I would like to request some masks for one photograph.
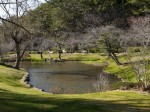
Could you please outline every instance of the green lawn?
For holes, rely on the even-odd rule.
[[[40,91],[30,88],[27,87],[23,84],[20,81],[25,72],[24,70],[16,70],[9,68],[1,66],[0,67],[0,112],[52,112],[149,112],[150,110],[150,95],[144,94],[138,93],[140,92],[119,91],[112,91],[99,93],[85,94],[66,94],[54,95],[40,92]]]
[[[68,53],[63,53],[62,55],[62,59],[76,60],[79,61],[96,61],[100,60],[100,54],[95,54],[97,53],[93,54],[79,53],[72,53],[74,54]],[[43,58],[48,58],[59,59],[58,56],[58,54],[54,53],[56,54],[43,54]],[[38,60],[36,61],[41,60],[40,54],[29,54],[31,55],[31,59],[34,60]]]

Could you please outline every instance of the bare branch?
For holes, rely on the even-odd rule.
[[[10,20],[2,18],[1,16],[0,18],[3,22],[4,21],[11,23],[21,28],[27,32],[32,35],[32,33],[24,27],[21,25]]]

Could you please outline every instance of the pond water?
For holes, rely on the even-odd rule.
[[[47,92],[56,93],[87,93],[96,92],[96,91],[93,85],[96,80],[98,73],[102,72],[102,68],[98,66],[95,66],[86,64],[79,62],[68,62],[50,63],[39,63],[23,62],[21,65],[21,67],[23,67],[27,69],[30,75],[30,79],[29,83],[35,87],[39,88]]]

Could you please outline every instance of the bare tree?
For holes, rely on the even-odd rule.
[[[66,45],[66,41],[69,35],[69,33],[64,31],[58,31],[54,33],[52,37],[53,37],[55,44],[55,45],[57,49],[58,55],[58,57],[61,61],[62,57],[61,58],[63,52],[64,51],[62,51],[64,46],[66,46],[65,43]]]
[[[34,43],[35,44],[37,45],[32,47],[34,47],[35,50],[36,48],[37,52],[38,50],[41,57],[42,60],[43,58],[43,54],[45,50],[49,50],[53,47],[54,43],[54,41],[52,39],[44,37],[40,37],[39,39],[38,37]]]
[[[5,13],[5,18],[7,19],[0,18],[2,21],[4,30],[4,34],[5,38],[9,38],[13,40],[11,41],[14,41],[16,50],[16,54],[17,54],[16,58],[16,62],[14,66],[15,68],[19,69],[19,66],[22,58],[28,46],[33,39],[33,36],[31,32],[33,32],[33,29],[32,31],[30,27],[29,29],[29,23],[26,22],[25,14],[26,14],[29,9],[31,9],[30,5],[29,0],[1,0],[0,3],[10,3],[8,4],[0,4],[1,10],[2,8]]]
[[[3,61],[3,59],[6,53],[13,50],[14,46],[14,42],[12,42],[8,39],[7,41],[4,36],[3,27],[0,27],[0,53],[1,63],[5,63]]]
[[[68,33],[68,37],[65,42],[64,44],[66,48],[68,48],[70,53],[73,53],[77,50],[75,48],[78,43],[79,45],[79,37],[78,33]]]
[[[82,49],[86,50],[87,53],[89,53],[89,49],[95,45],[96,43],[97,45],[97,40],[99,39],[100,35],[99,36],[100,33],[98,28],[88,28],[87,30],[86,28],[86,33],[82,34],[81,37],[80,42]]]
[[[149,49],[150,41],[150,15],[148,15],[144,17],[132,18],[131,19],[132,26],[130,31],[125,31],[121,36],[120,42],[123,49],[124,49],[126,58],[130,64],[134,72],[136,78],[138,83],[142,84],[142,88],[148,88],[149,85],[150,87],[150,71],[148,65],[149,67],[149,59],[150,53]],[[133,48],[138,48],[138,50],[135,54],[133,51],[132,53],[130,49],[135,49]]]
[[[100,35],[100,39],[98,40],[100,40],[100,44],[104,45],[103,46],[103,50],[104,48],[108,54],[109,57],[113,59],[116,63],[118,65],[122,65],[122,64],[119,60],[117,55],[116,55],[121,47],[119,41],[120,29],[117,28],[113,26],[102,26],[104,27],[100,27],[99,30],[100,34],[98,35]]]
[[[109,81],[107,76],[101,73],[100,73],[97,78],[97,79],[94,83],[93,85],[97,92],[100,92],[105,91],[109,89]]]

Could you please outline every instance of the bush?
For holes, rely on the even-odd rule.
[[[98,48],[92,48],[88,51],[91,53],[96,53],[100,52]]]
[[[137,48],[133,51],[136,52],[140,52],[140,50],[141,49]]]
[[[95,81],[93,85],[97,92],[101,92],[105,91],[109,89],[109,81],[107,76],[103,74],[100,73],[97,78],[96,83]]]

